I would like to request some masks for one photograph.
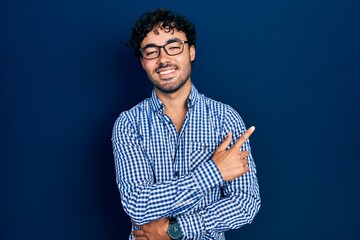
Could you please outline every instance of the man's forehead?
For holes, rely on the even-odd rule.
[[[140,45],[142,47],[148,44],[162,45],[167,43],[168,41],[172,39],[187,40],[186,38],[186,34],[184,32],[177,30],[179,29],[173,28],[170,32],[168,29],[164,28],[156,28],[154,27],[152,31],[148,32],[144,39],[143,40]]]

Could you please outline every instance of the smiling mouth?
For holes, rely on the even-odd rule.
[[[170,70],[165,70],[157,72],[161,75],[165,75],[170,74],[176,71],[174,70],[176,69],[168,69]]]

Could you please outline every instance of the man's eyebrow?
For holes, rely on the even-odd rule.
[[[181,39],[177,38],[172,38],[168,40],[167,39],[166,44],[167,44],[169,43],[181,41]],[[151,43],[146,45],[141,49],[144,49],[150,47],[159,47],[159,46],[153,43]]]
[[[169,43],[181,41],[181,39],[177,38],[171,38],[173,39],[169,39],[166,43]]]
[[[151,43],[146,45],[142,48],[140,49],[144,49],[150,47],[158,47],[156,46],[158,45]]]

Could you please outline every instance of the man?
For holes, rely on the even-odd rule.
[[[260,199],[255,166],[250,150],[248,138],[254,130],[254,126],[247,130],[239,114],[229,106],[208,98],[198,92],[190,78],[192,63],[195,59],[195,43],[196,35],[194,25],[184,17],[163,9],[156,9],[141,16],[134,26],[129,44],[134,47],[144,70],[154,86],[153,95],[128,111],[121,113],[114,125],[112,138],[116,170],[116,178],[124,210],[132,219],[132,232],[129,239],[168,239],[225,239],[225,231],[238,228],[251,222],[260,208]]]

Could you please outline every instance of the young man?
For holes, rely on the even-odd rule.
[[[134,47],[142,65],[154,87],[152,96],[128,111],[121,113],[114,125],[112,138],[116,170],[116,178],[124,210],[132,219],[132,232],[129,239],[224,239],[225,231],[238,228],[251,222],[260,208],[260,199],[255,166],[251,153],[248,139],[254,130],[254,126],[247,130],[239,114],[229,106],[208,98],[198,92],[190,78],[192,63],[195,59],[195,43],[196,35],[194,25],[182,16],[163,9],[157,9],[141,16],[134,26],[129,44]]]

